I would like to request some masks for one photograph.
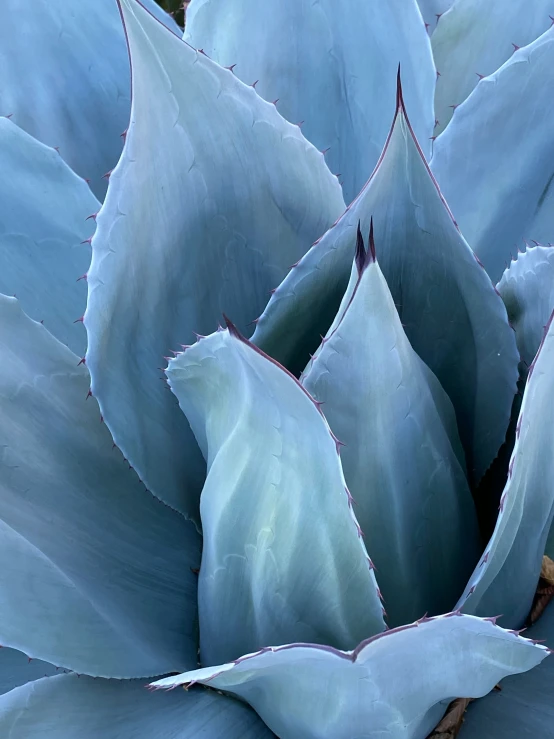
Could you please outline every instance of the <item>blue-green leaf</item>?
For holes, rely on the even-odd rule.
[[[87,397],[90,377],[76,355],[51,336],[43,326],[30,320],[20,309],[17,299],[0,296],[0,561],[0,643],[62,667],[89,674],[110,677],[136,677],[162,674],[196,664],[196,576],[190,569],[199,565],[201,540],[194,526],[148,494],[113,445],[109,432],[101,421],[95,400]]]
[[[27,683],[56,673],[56,667],[44,661],[32,659],[18,650],[5,647],[0,649],[0,696],[19,686],[23,685]]]
[[[425,613],[444,613],[454,606],[479,556],[479,538],[474,507],[465,472],[465,462],[452,405],[438,381],[413,350],[405,334],[386,281],[374,257],[373,236],[366,256],[358,233],[358,251],[350,282],[337,316],[342,317],[328,333],[300,381],[304,387],[323,407],[327,421],[346,447],[340,453],[346,481],[355,502],[356,517],[364,534],[365,545],[375,565],[390,627],[416,620]]]
[[[80,356],[84,354],[86,346],[86,334],[80,322],[75,320],[83,315],[86,304],[86,286],[78,279],[86,273],[90,263],[90,246],[87,242],[94,230],[94,221],[87,218],[99,211],[100,205],[84,181],[72,172],[57,152],[38,142],[6,118],[0,118],[0,168],[2,175],[0,182],[0,256],[1,260],[0,281],[0,292],[17,295],[28,314],[36,320],[41,320],[52,334]]]
[[[475,482],[481,477],[494,458],[505,437],[516,387],[518,356],[515,340],[501,299],[460,233],[422,156],[408,121],[400,93],[397,112],[384,154],[370,181],[340,220],[312,248],[276,290],[258,323],[253,339],[262,349],[294,371],[301,371],[307,362],[306,352],[315,350],[335,315],[348,281],[357,224],[366,232],[373,216],[380,266],[387,281],[411,346],[437,377],[453,403],[471,477]]]
[[[348,649],[354,647],[364,635],[378,633],[385,628],[377,587],[344,479],[337,444],[318,406],[289,373],[246,341],[232,327],[203,339],[170,362],[167,372],[171,386],[208,460],[208,474],[200,503],[204,540],[199,586],[200,651],[202,664],[217,664],[270,644],[307,641]]]
[[[144,681],[95,680],[84,676],[62,675],[41,680],[31,685],[26,685],[0,698],[0,732],[2,736],[20,739],[266,739],[273,736],[251,709],[243,703],[203,687],[184,691],[147,693]]]
[[[282,739],[349,739],[367,737],[383,739],[425,739],[442,715],[449,700],[456,696],[479,697],[487,694],[502,677],[527,671],[541,662],[548,655],[548,649],[500,628],[492,622],[458,614],[449,614],[392,630],[360,644],[352,653],[309,644],[296,644],[266,649],[230,663],[160,680],[153,687],[165,688],[198,682],[235,694],[251,704],[270,728]]]
[[[169,351],[194,340],[194,331],[207,334],[216,329],[223,310],[230,313],[244,330],[265,304],[270,290],[345,207],[339,185],[327,169],[322,156],[302,136],[298,128],[283,121],[273,106],[259,98],[254,90],[170,33],[135,0],[120,0],[130,45],[133,81],[133,114],[122,159],[111,176],[109,192],[99,217],[88,280],[89,297],[85,319],[89,342],[87,357],[94,394],[115,440],[153,493],[188,516],[198,518],[198,499],[206,468],[186,421],[161,379],[159,368]]]
[[[504,273],[497,287],[506,305],[509,318],[516,332],[516,339],[522,360],[530,366],[538,350],[544,333],[545,326],[554,308],[554,247],[538,245],[533,247],[529,246],[523,254],[518,253],[517,258]]]
[[[515,447],[511,458],[507,482],[501,499],[499,516],[493,535],[458,604],[464,612],[478,615],[491,614],[502,614],[502,623],[512,628],[519,628],[528,616],[539,577],[547,537],[554,515],[554,464],[552,452],[554,445],[554,427],[552,423],[551,412],[554,395],[554,323],[551,317],[543,343],[530,369],[517,426]]]
[[[552,699],[554,692],[554,659],[548,659],[526,674],[506,678],[500,683],[501,690],[495,690],[488,696],[470,705],[466,714],[463,727],[458,739],[548,739],[552,734],[554,723],[554,705]],[[554,647],[554,604],[549,606],[538,622],[524,634],[527,638],[546,641],[546,646]]]
[[[256,90],[268,101],[278,100],[278,109],[292,123],[302,122],[302,131],[320,150],[328,150],[326,158],[332,172],[339,173],[347,202],[351,202],[371,174],[385,142],[395,101],[395,80],[398,64],[402,65],[414,128],[428,156],[434,123],[433,100],[436,76],[429,40],[415,0],[350,0],[340,3],[335,0],[265,0],[262,5],[258,0],[192,0],[187,12],[185,39],[224,66],[236,65],[235,72],[247,85],[256,82]]]
[[[435,113],[438,123],[435,134],[440,134],[447,126],[457,106],[463,102],[477,85],[480,79],[492,74],[510,58],[516,49],[534,41],[552,25],[551,17],[554,13],[554,0],[534,0],[531,6],[527,0],[510,0],[509,13],[505,0],[459,0],[440,20],[432,39],[433,53],[438,72],[435,99]],[[506,102],[511,107],[514,103],[513,99]]]
[[[439,21],[444,13],[452,6],[454,0],[418,0],[418,4],[424,21],[428,29],[429,34],[432,35],[436,29]]]
[[[497,72],[482,80],[468,98],[456,111],[451,123],[435,143],[432,169],[464,235],[495,282],[499,280],[508,261],[525,239],[550,243],[554,229],[554,191],[553,184],[554,137],[551,132],[554,107],[552,72],[554,64],[554,27],[528,46],[517,51]]]

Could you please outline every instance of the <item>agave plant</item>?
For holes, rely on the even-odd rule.
[[[545,555],[554,556],[553,394],[554,390],[554,289],[551,94],[554,64],[554,0],[513,1],[508,15],[501,0],[365,0],[191,0],[185,34],[157,5],[142,0],[37,0],[31,17],[22,17],[17,0],[4,0],[0,9],[0,163],[0,426],[1,430],[0,735],[17,739],[255,738],[414,739],[454,736],[441,718],[454,698],[471,699],[461,739],[551,738],[554,677],[548,644],[554,645],[554,611],[551,607],[524,636]],[[503,273],[504,262],[525,243],[527,248]]]

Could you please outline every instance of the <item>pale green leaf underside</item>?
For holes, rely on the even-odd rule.
[[[198,499],[205,473],[205,466],[186,421],[159,376],[164,355],[195,338],[193,332],[208,333],[215,330],[224,310],[244,329],[264,306],[269,291],[309,246],[342,212],[344,205],[339,184],[326,167],[322,156],[303,138],[298,128],[283,121],[273,106],[259,98],[255,91],[168,31],[135,0],[120,1],[129,41],[133,83],[132,117],[122,158],[111,176],[108,195],[98,218],[88,282],[89,295],[85,321],[89,342],[87,362],[92,378],[92,389],[115,440],[150,490],[157,496],[189,517],[198,519]]]
[[[508,324],[505,306],[458,230],[417,147],[402,106],[400,106],[384,156],[368,184],[343,216],[291,271],[273,295],[257,326],[253,341],[292,370],[301,371],[307,362],[306,351],[314,351],[331,323],[346,287],[353,255],[356,225],[361,221],[362,233],[367,233],[371,216],[374,222],[379,263],[390,289],[408,338],[414,349],[437,377],[453,402],[471,476],[476,482],[488,468],[504,440],[516,387],[518,356],[513,332]]]
[[[199,566],[201,540],[193,525],[151,497],[112,444],[110,433],[101,421],[95,400],[87,397],[90,377],[76,356],[50,335],[43,326],[30,320],[20,309],[17,299],[0,296],[0,559],[0,643],[59,666],[89,674],[110,677],[136,677],[156,675],[196,664],[196,577],[190,568]]]
[[[461,104],[478,84],[480,77],[491,75],[512,56],[515,47],[527,46],[536,39],[552,25],[551,17],[554,13],[554,0],[533,0],[532,5],[526,0],[510,0],[509,7],[504,0],[458,0],[440,20],[432,39],[433,53],[438,73],[435,96],[435,115],[439,123],[434,134],[439,135],[447,126],[457,105]],[[513,101],[506,101],[511,106]]]
[[[86,334],[80,322],[74,323],[84,312],[86,304],[86,285],[77,279],[86,273],[90,263],[90,245],[84,242],[94,231],[94,221],[85,219],[99,210],[100,205],[85,182],[73,172],[56,151],[38,142],[6,118],[0,118],[0,255],[2,266],[0,272],[0,292],[17,296],[26,312],[36,320],[43,321],[50,332],[81,357],[86,349]]]
[[[538,580],[547,537],[554,515],[554,428],[552,422],[552,400],[554,396],[554,323],[551,322],[548,333],[529,373],[517,426],[515,446],[510,463],[509,475],[500,504],[500,512],[493,535],[458,604],[465,612],[479,615],[502,614],[502,623],[514,629],[522,626],[530,611]]]
[[[322,402],[326,418],[334,432],[345,444],[341,456],[346,482],[355,501],[355,513],[364,534],[365,545],[375,565],[390,627],[416,620],[425,613],[435,614],[447,612],[453,607],[480,554],[478,531],[473,502],[466,479],[465,464],[452,405],[438,381],[413,350],[406,336],[386,282],[377,263],[369,263],[360,277],[354,265],[349,287],[338,314],[343,317],[335,328],[331,328],[301,379],[303,385],[317,401]]]
[[[541,662],[549,654],[546,648],[501,629],[491,622],[468,616],[450,614],[388,632],[348,653],[314,645],[300,644],[270,648],[228,664],[196,671],[158,681],[154,686],[161,688],[193,682],[200,682],[236,695],[250,703],[273,731],[282,739],[374,739],[425,739],[441,717],[449,700],[457,696],[478,697],[487,694],[502,677],[527,671]]]
[[[464,235],[495,282],[499,280],[510,258],[526,239],[546,243],[553,241],[554,223],[554,137],[551,132],[554,107],[552,72],[554,64],[554,27],[531,44],[517,51],[496,73],[481,81],[469,97],[456,111],[451,123],[435,143],[432,169]]]
[[[181,690],[170,693],[147,693],[144,681],[94,680],[85,676],[63,675],[47,678],[20,688],[5,696],[0,697],[0,735],[17,739],[168,739],[269,739],[272,735],[252,709],[237,700],[200,687],[186,692]]]
[[[527,365],[531,364],[539,348],[544,332],[545,326],[554,308],[554,247],[538,245],[533,247],[529,246],[523,254],[518,254],[516,259],[504,273],[497,287],[506,305],[510,321],[515,330],[518,348],[522,359]]]
[[[401,65],[414,127],[428,156],[434,123],[433,102],[436,76],[429,40],[415,0],[350,0],[340,3],[335,0],[265,0],[262,5],[258,0],[192,0],[187,12],[185,39],[224,66],[236,65],[235,72],[247,85],[256,82],[256,90],[268,101],[278,100],[278,110],[292,123],[302,123],[302,132],[319,150],[327,150],[326,159],[332,172],[339,174],[347,203],[352,201],[372,173],[386,139],[395,103],[396,68]]]
[[[170,362],[167,371],[170,384],[207,458],[208,474],[200,504],[204,541],[199,583],[199,604],[201,663],[209,665],[233,659],[266,645],[302,640],[352,649],[364,635],[378,633],[385,628],[374,575],[349,501],[335,440],[318,408],[293,377],[250,344],[225,330],[203,339]]]

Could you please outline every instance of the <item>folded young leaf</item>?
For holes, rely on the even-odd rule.
[[[493,622],[459,614],[448,614],[389,631],[362,643],[351,653],[311,644],[294,644],[278,647],[270,647],[230,663],[163,679],[153,684],[154,688],[171,688],[178,685],[200,683],[235,694],[251,704],[269,727],[282,739],[351,739],[355,737],[377,737],[384,739],[424,739],[437,723],[452,698],[457,696],[478,697],[487,694],[502,677],[527,671],[541,662],[549,653],[548,649],[498,627]]]
[[[269,739],[273,736],[253,710],[241,702],[213,691],[199,688],[184,692],[147,694],[143,681],[95,680],[85,676],[61,675],[40,680],[32,685],[26,685],[0,698],[0,732],[2,736],[23,739],[150,739],[156,737],[167,739]]]
[[[551,17],[554,13],[554,0],[535,0],[530,7],[528,0],[510,0],[509,13],[505,0],[464,0],[455,3],[448,13],[441,18],[432,39],[433,54],[439,75],[437,79],[435,98],[435,117],[439,121],[434,135],[440,134],[447,126],[456,108],[466,99],[482,78],[492,74],[508,60],[517,49],[533,42],[552,25]],[[513,99],[507,103],[513,105]]]
[[[501,623],[511,628],[520,628],[528,616],[539,577],[547,537],[554,515],[554,428],[552,422],[552,405],[554,394],[554,323],[551,316],[540,350],[530,368],[517,427],[516,442],[510,463],[508,478],[501,500],[499,517],[493,534],[484,554],[474,572],[458,605],[464,612],[479,615],[487,613],[502,614]]]
[[[356,504],[355,511],[369,553],[375,565],[390,627],[408,623],[427,613],[438,614],[452,609],[480,555],[477,521],[472,497],[466,480],[465,461],[450,400],[434,376],[411,347],[403,329],[389,289],[375,258],[372,234],[366,255],[358,232],[358,251],[349,286],[338,313],[340,320],[330,330],[301,379],[302,386],[323,406],[326,418],[334,432],[346,445],[340,454],[346,481]]]
[[[37,320],[41,320],[52,334],[81,357],[86,350],[86,334],[78,319],[84,312],[86,304],[86,286],[77,279],[86,273],[90,263],[90,246],[87,242],[94,230],[94,221],[85,219],[99,210],[100,205],[85,182],[70,169],[56,151],[38,142],[6,118],[0,118],[0,203],[0,254],[2,265],[0,272],[0,292],[17,295],[28,314]]]
[[[204,540],[199,582],[200,653],[202,664],[217,664],[270,644],[307,641],[348,649],[354,647],[364,634],[376,634],[385,628],[379,593],[345,483],[336,442],[317,404],[288,372],[248,342],[232,327],[203,339],[170,362],[167,371],[169,381],[208,461],[208,473],[200,503]]]
[[[3,647],[0,651],[0,696],[20,686],[32,681],[51,675],[56,674],[56,667],[44,661],[31,659],[21,652],[12,648]]]
[[[497,287],[506,305],[510,321],[516,332],[516,339],[521,358],[527,365],[531,364],[539,348],[544,332],[545,326],[554,308],[554,247],[538,245],[533,247],[529,246],[523,254],[519,254],[504,273]]]
[[[90,377],[78,357],[22,312],[16,299],[0,296],[0,561],[0,643],[52,664],[88,674],[110,677],[136,677],[168,673],[182,665],[194,666],[197,660],[196,615],[196,576],[190,569],[199,565],[201,541],[195,527],[147,493],[116,449],[92,398],[87,398]]]
[[[459,735],[459,739],[521,739],[525,737],[546,739],[551,736],[554,723],[554,707],[552,699],[554,692],[554,659],[548,659],[526,674],[505,678],[500,685],[501,690],[495,690],[481,700],[475,702],[470,705],[466,714],[464,725]],[[525,633],[527,638],[546,641],[546,646],[554,647],[554,603],[546,611],[537,623]]]
[[[247,84],[256,83],[256,90],[268,101],[278,100],[279,111],[292,123],[302,123],[302,131],[317,148],[328,151],[325,158],[332,172],[339,173],[347,204],[352,201],[372,172],[386,139],[395,101],[395,77],[398,65],[402,65],[414,128],[428,156],[434,124],[433,101],[436,77],[429,39],[415,0],[350,0],[341,4],[335,0],[264,0],[263,5],[257,0],[192,0],[188,8],[184,39],[222,65],[236,65],[235,73]]]
[[[387,281],[407,336],[413,348],[435,374],[453,403],[472,481],[477,481],[490,465],[505,437],[516,387],[518,356],[514,334],[508,323],[505,306],[460,233],[422,155],[409,123],[399,87],[398,106],[390,136],[382,157],[372,177],[351,207],[291,271],[274,293],[264,313],[259,320],[252,341],[292,370],[300,372],[307,363],[306,352],[315,350],[335,315],[348,281],[358,221],[366,234],[373,216],[380,266]]]
[[[552,133],[552,120],[554,113],[554,97],[549,94],[554,58],[554,27],[529,45],[519,50],[495,73],[481,81],[465,102],[457,110],[447,129],[435,142],[432,169],[464,235],[495,282],[499,280],[508,261],[525,239],[547,243],[551,241],[554,228],[554,195],[552,162],[554,158],[554,137]],[[525,13],[534,14],[526,4]],[[512,18],[511,12],[503,12],[507,18]]]
[[[266,303],[268,291],[345,208],[339,184],[327,169],[322,155],[304,139],[298,127],[286,123],[271,104],[258,97],[255,91],[164,28],[136,0],[121,0],[120,6],[129,40],[133,85],[132,117],[122,158],[111,176],[109,192],[99,216],[88,280],[89,296],[85,320],[89,343],[87,358],[94,394],[117,444],[153,493],[189,517],[198,519],[198,500],[206,468],[187,423],[157,370],[169,350],[194,340],[194,331],[209,333],[216,329],[222,310],[232,314],[243,329]]]

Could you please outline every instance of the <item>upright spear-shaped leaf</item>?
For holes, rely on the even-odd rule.
[[[462,236],[428,168],[408,120],[399,83],[396,113],[388,141],[376,170],[356,200],[338,222],[312,248],[275,291],[257,326],[253,341],[291,369],[300,373],[307,361],[307,352],[315,350],[335,316],[348,281],[355,230],[359,221],[365,232],[373,215],[380,263],[411,345],[437,377],[453,403],[472,481],[477,481],[491,463],[504,439],[516,388],[518,356],[513,332],[508,324],[505,307],[486,274]]]
[[[268,645],[300,640],[352,649],[364,634],[375,634],[385,628],[378,590],[344,479],[336,442],[317,404],[288,372],[245,340],[231,324],[228,329],[203,339],[170,362],[167,372],[170,385],[189,421],[208,462],[208,473],[200,503],[204,540],[199,582],[200,656],[205,665],[226,661]]]
[[[122,158],[110,178],[109,194],[99,215],[88,279],[89,295],[85,321],[89,342],[87,357],[94,394],[117,444],[153,493],[188,516],[198,518],[198,498],[206,470],[187,423],[160,377],[159,366],[170,350],[194,340],[194,331],[209,333],[215,329],[223,310],[232,314],[243,329],[264,306],[269,291],[316,238],[338,217],[344,207],[340,188],[321,155],[303,137],[299,128],[283,121],[274,106],[258,97],[255,91],[168,31],[136,0],[121,0],[120,6],[129,42],[133,85],[132,116]]]
[[[340,308],[336,325],[332,326],[300,382],[323,406],[328,423],[345,445],[341,455],[346,481],[356,503],[355,509],[369,554],[375,564],[390,626],[411,622],[426,613],[442,613],[451,610],[480,554],[475,512],[465,473],[465,461],[458,435],[453,407],[440,384],[409,344],[386,282],[375,259],[375,246],[371,229],[367,254],[358,230],[357,254],[349,285]]]
[[[236,65],[235,72],[246,84],[256,81],[256,89],[267,100],[278,100],[278,109],[292,123],[302,122],[302,131],[320,150],[327,150],[326,159],[332,171],[340,174],[346,201],[351,203],[373,170],[386,139],[395,95],[395,74],[399,61],[405,71],[407,98],[416,132],[428,155],[434,125],[433,100],[436,76],[429,40],[415,0],[348,0],[342,3],[335,0],[237,0],[192,0],[187,12],[185,39],[223,65]]]

